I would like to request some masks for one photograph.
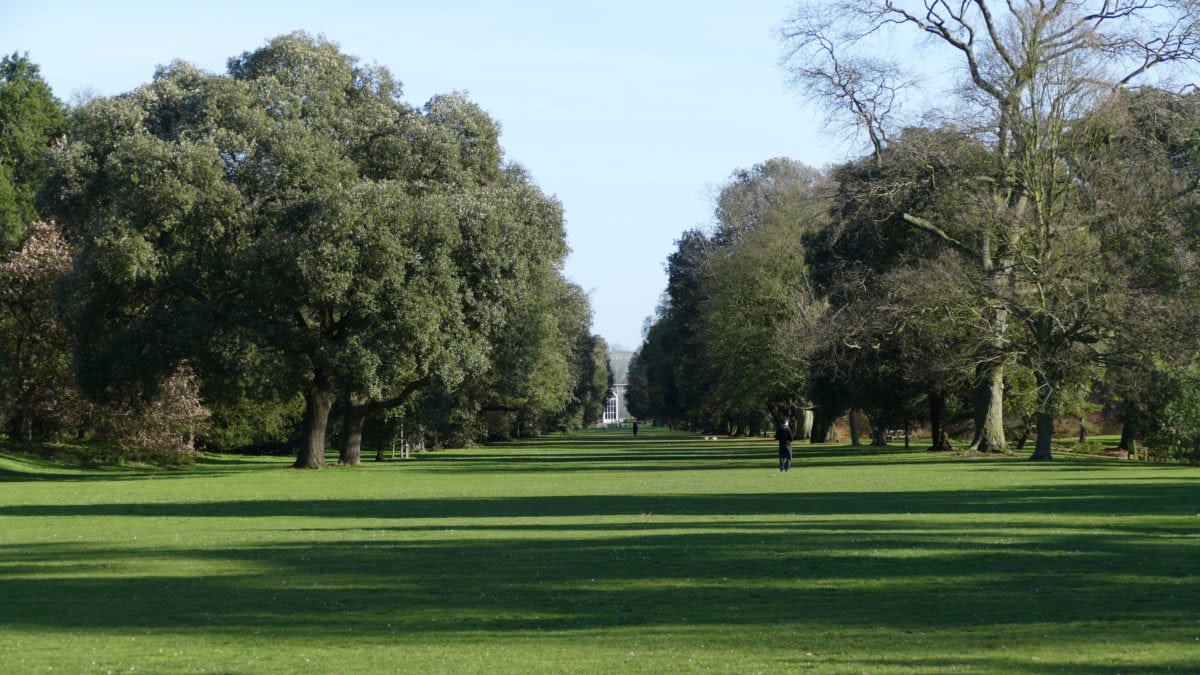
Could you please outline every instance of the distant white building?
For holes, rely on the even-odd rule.
[[[611,350],[610,355],[610,362],[613,378],[613,385],[606,398],[604,412],[600,424],[605,425],[621,424],[629,417],[625,402],[625,391],[627,386],[628,368],[633,352],[624,350]]]

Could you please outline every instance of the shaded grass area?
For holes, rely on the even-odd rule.
[[[965,459],[888,449],[797,445],[798,464],[788,475],[776,472],[773,443],[754,440],[706,441],[659,431],[632,438],[625,432],[592,432],[486,449],[420,455],[415,460],[317,472],[290,471],[286,459],[211,457],[188,469],[90,473],[0,457],[0,667],[4,672],[118,670],[252,672],[277,671],[725,671],[933,671],[1114,672],[1200,669],[1200,469],[1081,458],[1041,465],[1007,459]]]

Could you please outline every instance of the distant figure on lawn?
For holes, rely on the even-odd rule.
[[[638,422],[634,421],[632,425],[632,428],[633,436],[636,437],[638,433],[639,427]]]
[[[790,465],[792,460],[792,445],[793,435],[787,420],[784,420],[776,431],[775,438],[778,442],[779,452],[779,466],[781,472],[786,472],[790,469]]]

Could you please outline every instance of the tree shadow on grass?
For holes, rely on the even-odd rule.
[[[955,632],[970,629],[1002,633],[1016,644],[1052,637],[1082,645],[1122,639],[1131,626],[1156,628],[1158,640],[1194,640],[1194,608],[1200,601],[1200,581],[1189,573],[1196,547],[1137,531],[1031,530],[1002,523],[882,523],[849,519],[835,523],[781,525],[773,521],[665,523],[648,532],[624,523],[592,527],[585,536],[569,536],[534,525],[498,538],[485,527],[452,537],[430,531],[421,537],[380,541],[367,532],[343,531],[338,538],[206,548],[138,548],[50,543],[13,547],[0,567],[5,593],[0,602],[0,625],[10,628],[72,630],[160,630],[284,639],[302,634],[307,639],[374,640],[389,636],[437,633],[440,639],[488,633],[603,630],[634,627],[719,627],[708,639],[736,641],[747,631],[789,626],[831,629]],[[163,559],[190,567],[198,563],[217,572],[203,575],[171,574]],[[158,572],[138,573],[143,564]]]
[[[437,498],[336,499],[307,500],[300,496],[295,499],[218,500],[201,502],[0,505],[0,517],[82,516],[87,517],[140,515],[150,517],[252,517],[302,516],[340,518],[501,518],[622,516],[648,514],[701,517],[779,515],[823,516],[909,514],[1062,514],[1115,516],[1159,511],[1160,507],[1182,515],[1195,515],[1200,505],[1196,481],[1163,479],[1158,481],[1101,483],[978,490],[920,490],[876,492],[781,492],[679,495],[675,494],[610,494]]]
[[[1196,575],[1196,481],[1162,479],[1013,489],[672,495],[593,495],[307,500],[222,500],[206,502],[0,505],[0,519],[83,517],[104,533],[110,517],[136,517],[120,527],[137,531],[137,517],[175,523],[185,535],[179,546],[42,542],[7,545],[0,563],[0,628],[27,631],[160,631],[225,640],[331,640],[364,645],[420,639],[468,643],[480,637],[645,629],[698,633],[708,643],[739,649],[750,634],[771,650],[791,650],[793,635],[817,630],[870,635],[888,631],[932,635],[937,643],[924,663],[950,668],[1007,669],[1012,651],[996,648],[996,657],[957,656],[961,640],[986,647],[996,638],[1019,649],[1053,640],[1081,647],[1123,643],[1130,631],[1180,645],[1194,640],[1200,582]],[[195,518],[235,519],[245,539],[218,538],[216,546],[197,545],[185,534]],[[1180,519],[1121,518],[1123,514],[1169,513]],[[1103,523],[1073,521],[1071,516],[1103,516]],[[1046,663],[1047,671],[1074,665]]]
[[[200,455],[190,464],[167,466],[129,465],[109,465],[95,466],[66,464],[18,454],[3,453],[0,458],[8,466],[0,466],[0,482],[80,482],[180,478],[193,478],[199,476],[215,476],[236,474],[248,471],[278,469],[290,466],[292,458],[222,455]]]
[[[737,650],[750,641],[782,654],[795,652],[797,638],[846,653],[847,645],[819,642],[889,632],[929,636],[932,646],[922,662],[901,662],[915,668],[1046,671],[1080,666],[1072,661],[1031,666],[1011,654],[1050,641],[1098,649],[1152,633],[1156,642],[1194,645],[1200,584],[1193,569],[1200,550],[1194,518],[1200,504],[1195,482],[1165,470],[1160,478],[998,489],[668,495],[646,494],[305,500],[226,499],[203,502],[0,505],[0,529],[7,518],[82,517],[102,533],[120,516],[122,529],[136,531],[142,518],[180,528],[181,544],[23,542],[6,546],[0,564],[0,629],[70,633],[76,631],[159,632],[223,640],[332,640],[364,647],[417,640],[472,644],[483,636],[548,636],[566,631],[602,635],[621,630],[661,630]],[[764,444],[689,444],[658,443],[653,464],[759,462]],[[516,451],[483,450],[421,457],[467,470],[520,471],[522,459]],[[616,470],[640,453],[616,445],[595,457],[576,447],[577,462]],[[889,668],[897,663],[884,656],[847,656],[851,669]],[[187,534],[203,518],[213,545],[200,545]],[[862,462],[941,461],[862,454]],[[994,650],[995,658],[959,654],[965,645]],[[234,522],[245,538],[211,535]],[[1188,664],[1160,660],[1158,669]],[[1122,517],[1166,514],[1175,518]]]

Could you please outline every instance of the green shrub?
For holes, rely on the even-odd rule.
[[[1082,442],[1075,440],[1067,442],[1058,442],[1054,444],[1054,449],[1073,453],[1089,455],[1100,455],[1106,448],[1105,444],[1098,440],[1089,439]]]
[[[1195,464],[1200,463],[1200,371],[1195,366],[1184,369],[1174,369],[1160,384],[1161,403],[1152,414],[1153,428],[1157,431],[1147,436],[1147,445],[1157,453],[1176,460]]]
[[[213,414],[200,440],[204,449],[219,452],[243,452],[275,454],[278,448],[283,448],[283,454],[290,454],[289,443],[292,435],[300,425],[304,411],[304,398],[298,395],[286,400],[255,401],[245,398],[234,401],[215,401],[209,404]]]

